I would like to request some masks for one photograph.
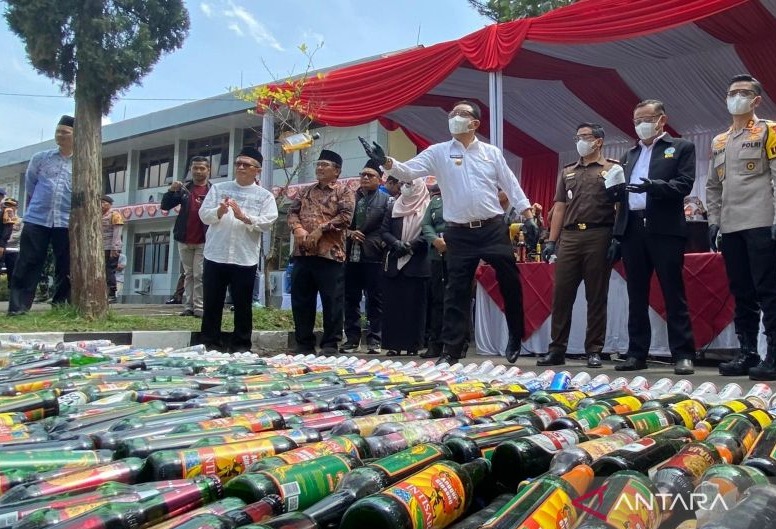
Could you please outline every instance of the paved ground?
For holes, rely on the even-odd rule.
[[[720,387],[729,382],[735,382],[741,385],[744,390],[748,390],[754,383],[746,377],[720,377],[716,366],[719,362],[720,355],[709,354],[705,360],[696,361],[696,373],[690,376],[680,377],[674,375],[672,366],[658,361],[648,363],[650,368],[642,372],[630,373],[620,373],[614,370],[615,361],[605,361],[602,369],[587,369],[583,358],[578,359],[568,358],[566,366],[555,368],[555,372],[563,369],[568,370],[573,375],[581,371],[588,371],[593,376],[600,373],[606,373],[612,378],[619,376],[625,376],[629,378],[638,375],[645,376],[649,381],[653,382],[662,377],[669,377],[675,380],[685,378],[691,381],[695,387],[703,381],[712,381]],[[174,315],[181,311],[181,305],[147,304],[114,304],[111,309],[122,314],[163,315]],[[509,365],[505,358],[499,357],[477,355],[473,346],[462,363],[479,363],[489,360],[495,364],[502,364]],[[539,373],[545,369],[535,366],[536,358],[532,357],[521,357],[515,364],[525,372],[532,371]],[[50,305],[43,303],[33,305],[33,311],[42,311],[50,309]],[[415,360],[418,364],[424,359],[402,356],[395,359],[402,361]],[[0,302],[0,314],[7,310],[7,302]],[[164,339],[165,332],[157,333],[144,333],[158,335],[158,339]],[[376,356],[363,354],[358,356],[370,359]],[[776,389],[776,382],[770,384]]]

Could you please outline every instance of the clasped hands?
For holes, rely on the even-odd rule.
[[[298,227],[294,232],[294,236],[300,247],[303,250],[310,253],[315,252],[323,232],[320,226],[311,232],[307,232],[304,228]]]
[[[217,211],[217,215],[219,219],[226,214],[229,209],[232,209],[234,217],[238,220],[246,223],[249,219],[242,211],[240,207],[237,202],[229,197],[225,197],[219,204]]]

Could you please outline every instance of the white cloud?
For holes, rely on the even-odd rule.
[[[227,17],[237,21],[228,27],[233,30],[232,25],[236,25],[242,30],[247,33],[260,45],[266,45],[278,51],[284,51],[284,49],[270,31],[249,12],[241,6],[236,5],[229,0],[229,8],[222,13]]]
[[[200,4],[200,8],[203,13],[209,18],[211,18],[213,10],[211,5],[204,2],[203,2],[201,3]]]
[[[232,23],[228,25],[228,29],[232,31],[238,35],[238,36],[243,37],[244,33],[237,23]]]
[[[112,118],[111,120],[110,116],[103,116],[101,120],[101,125],[103,126],[108,125],[112,123]]]

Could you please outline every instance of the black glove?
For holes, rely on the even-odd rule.
[[[545,262],[549,263],[551,256],[555,254],[556,246],[556,241],[546,241],[542,253],[542,258]]]
[[[650,188],[655,184],[651,179],[647,178],[641,178],[642,184],[628,184],[625,189],[629,192],[638,193],[642,193],[649,192]]]
[[[522,228],[526,241],[538,240],[539,229],[536,223],[535,219],[532,218],[524,220]]]
[[[776,225],[773,225],[771,229],[771,234],[772,240],[776,240]]]
[[[612,265],[621,259],[621,243],[616,239],[612,239],[608,248],[606,256],[608,262]]]
[[[710,224],[708,228],[708,238],[711,251],[716,252],[718,251],[717,239],[719,234],[720,229],[718,225],[714,224]],[[776,236],[774,236],[774,230],[775,226],[772,229],[772,238],[776,239]]]
[[[405,243],[400,240],[395,240],[391,247],[394,254],[397,258],[405,256],[410,253],[410,248],[409,243]]]
[[[387,161],[387,157],[385,154],[384,150],[380,145],[375,142],[373,142],[371,147],[369,144],[362,136],[357,136],[362,145],[368,157],[375,162],[380,165],[384,165]]]

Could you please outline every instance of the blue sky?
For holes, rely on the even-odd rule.
[[[306,60],[297,48],[301,43],[314,48],[321,40],[324,46],[314,55],[314,67],[323,68],[419,44],[428,45],[458,38],[489,24],[464,0],[199,0],[187,1],[191,24],[189,36],[180,50],[163,57],[140,85],[131,88],[117,100],[104,122],[114,122],[185,103],[166,99],[199,99],[225,93],[229,87],[260,84],[304,70]],[[3,18],[0,27],[0,109],[4,125],[0,129],[0,153],[51,138],[56,122],[61,114],[74,112],[74,104],[71,98],[63,97],[56,83],[39,74],[30,66],[20,39],[10,31]],[[27,94],[35,97],[21,97],[6,94]]]

